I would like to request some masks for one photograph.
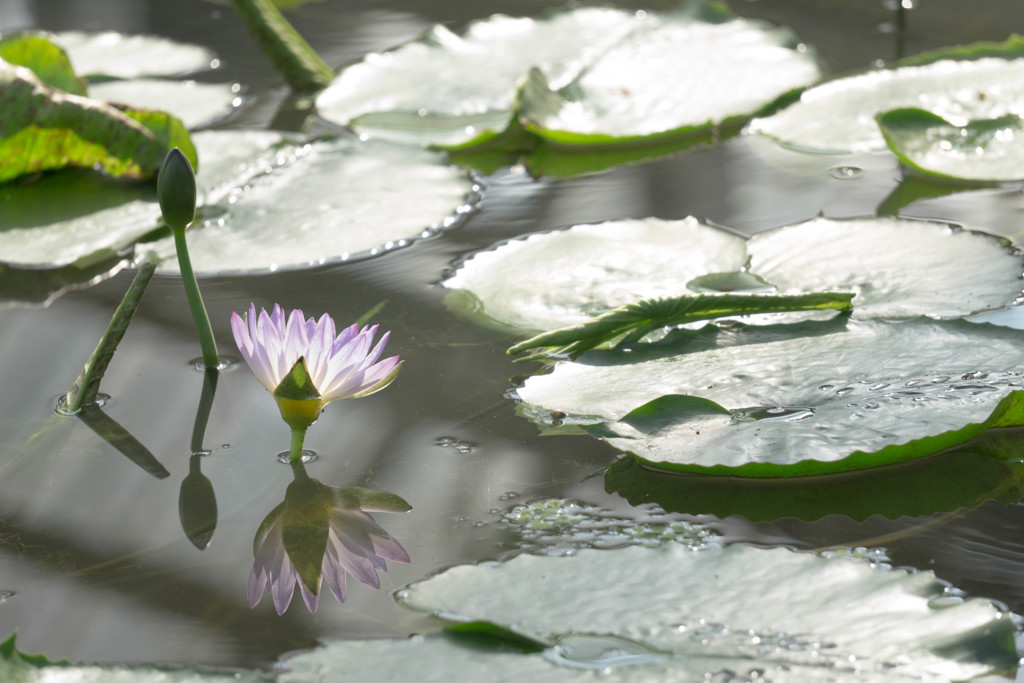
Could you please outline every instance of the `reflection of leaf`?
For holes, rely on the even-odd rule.
[[[151,475],[159,479],[168,478],[170,474],[148,449],[123,427],[96,406],[88,406],[78,413],[77,417],[98,435],[139,467]]]
[[[755,522],[768,521],[789,517],[812,521],[831,515],[842,515],[860,522],[875,514],[894,519],[903,516],[922,516],[964,508],[973,508],[991,499],[1012,505],[1024,496],[1024,465],[983,454],[967,447],[921,460],[858,472],[797,478],[764,479],[672,473],[653,469],[632,458],[624,458],[611,465],[605,473],[605,488],[610,493],[617,493],[634,505],[653,503],[668,511],[696,515],[711,514],[721,518],[736,514]],[[1024,446],[1018,438],[1014,446],[1019,449]]]
[[[91,286],[116,274],[127,264],[127,260],[121,256],[115,255],[82,267],[72,265],[54,269],[23,269],[0,265],[0,308],[15,305],[48,305],[64,292]]]
[[[688,295],[677,297],[645,300],[629,304],[601,314],[586,322],[540,334],[511,347],[507,353],[514,354],[530,349],[545,347],[555,349],[557,353],[574,357],[586,351],[617,340],[617,344],[639,340],[647,334],[663,328],[718,318],[780,312],[831,310],[845,311],[852,308],[853,293],[823,292],[791,295],[746,294],[731,294],[727,293]]]
[[[155,175],[168,149],[179,145],[196,162],[195,154],[185,129],[180,122],[168,115],[155,112],[136,112],[138,121],[103,103],[56,90],[46,85],[27,69],[0,62],[0,108],[5,112],[0,122],[0,184],[26,174],[72,166],[88,167],[99,163],[110,175],[137,178],[151,178]]]
[[[1024,351],[1016,331],[961,321],[933,322],[917,319],[896,324],[886,321],[852,321],[843,329],[819,336],[780,336],[768,328],[751,327],[726,336],[684,337],[677,343],[656,346],[646,353],[592,352],[573,362],[560,361],[551,373],[529,378],[517,392],[532,419],[548,423],[550,411],[559,410],[568,424],[604,422],[588,431],[662,469],[755,477],[802,476],[880,466],[922,457],[964,442],[986,429],[1020,422],[1019,390],[1024,384],[1017,369],[1024,364]],[[671,421],[671,403],[659,429],[647,432],[622,420],[634,409],[667,394],[697,395],[726,407],[733,415],[704,419],[699,426]]]

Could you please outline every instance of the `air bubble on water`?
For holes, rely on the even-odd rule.
[[[762,422],[794,422],[815,416],[813,408],[805,407],[773,406],[775,407],[755,407],[731,411],[733,416],[734,423],[742,423],[755,421]]]
[[[315,461],[319,459],[319,456],[317,452],[312,450],[303,449],[301,453],[301,461],[304,465]],[[275,456],[278,462],[291,465],[290,455],[290,451],[282,451]]]
[[[15,591],[3,590],[0,593],[0,604],[6,603],[9,599],[15,595]]]
[[[80,414],[85,407],[93,407],[102,408],[112,399],[109,395],[102,393],[97,393],[95,399],[78,410],[71,410],[66,407],[66,394],[58,397],[55,407],[55,412],[61,415],[72,416]]]

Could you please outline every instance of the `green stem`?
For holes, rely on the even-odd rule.
[[[334,73],[269,0],[232,0],[232,4],[274,65],[293,89],[299,92],[314,92],[324,89],[333,79]]]
[[[291,441],[289,459],[291,465],[301,464],[304,439],[306,432],[306,428],[292,428],[291,435]]]
[[[65,396],[60,411],[66,414],[78,414],[85,406],[96,402],[100,382],[138,306],[155,269],[155,264],[147,261],[140,265],[138,270],[101,339],[73,385]]]
[[[219,364],[219,358],[213,333],[189,257],[184,228],[172,228],[183,283],[192,315],[196,325],[203,356],[203,361],[206,368],[217,368]]]

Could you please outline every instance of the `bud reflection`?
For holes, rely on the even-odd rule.
[[[341,488],[329,486],[308,477],[301,462],[293,465],[295,479],[288,487],[284,502],[276,507],[261,524],[254,540],[255,559],[248,586],[248,598],[251,608],[259,603],[265,591],[270,593],[278,614],[283,614],[290,604],[296,582],[311,613],[317,609],[321,584],[325,579],[336,599],[343,603],[346,597],[346,581],[348,573],[359,581],[374,588],[381,587],[377,571],[387,571],[386,560],[407,563],[410,558],[401,545],[370,516],[369,512],[407,512],[412,508],[399,496],[387,492],[353,487]]]

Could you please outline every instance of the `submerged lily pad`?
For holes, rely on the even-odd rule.
[[[344,70],[316,101],[323,117],[368,134],[432,144],[453,145],[488,142],[511,125],[523,125],[536,136],[565,144],[601,145],[655,136],[686,133],[753,113],[789,91],[815,81],[820,75],[812,57],[800,49],[790,32],[732,16],[717,7],[695,4],[672,12],[630,12],[609,8],[581,8],[552,12],[538,19],[497,16],[470,25],[460,37],[438,24],[418,40],[383,54],[373,54]],[[534,86],[520,88],[520,81],[530,74]]]
[[[715,334],[682,334],[677,342],[634,353],[591,353],[574,362],[558,362],[550,374],[531,377],[517,391],[524,412],[539,422],[549,422],[551,410],[564,414],[563,423],[589,424],[588,431],[662,469],[748,476],[801,476],[874,467],[930,455],[974,435],[967,432],[901,448],[897,446],[984,422],[1008,392],[1024,388],[1024,352],[1017,331],[959,321],[939,323],[919,319],[901,322],[851,321],[846,329],[823,333],[788,327],[778,330],[754,327]]]
[[[1018,114],[1011,114],[995,119],[970,121],[965,125],[956,125],[932,113],[918,109],[900,109],[878,115],[877,121],[888,145],[899,158],[902,164],[923,175],[981,183],[1015,182],[1024,179],[1024,122]]]
[[[873,70],[829,81],[804,91],[798,101],[770,116],[752,121],[748,131],[769,136],[792,148],[815,152],[860,152],[885,148],[885,141],[875,122],[876,114],[900,108],[917,108],[929,111],[961,127],[971,120],[992,119],[1024,111],[1024,39],[1014,37],[999,45],[983,43],[953,49],[898,63],[891,68]]]
[[[200,219],[188,233],[192,264],[198,274],[228,274],[310,267],[388,251],[452,225],[467,211],[476,186],[463,171],[448,164],[441,153],[380,141],[362,141],[344,137],[305,144],[282,143],[270,148],[261,147],[241,164],[216,164],[235,167],[227,179],[200,170],[196,180],[201,189],[213,187],[200,202]],[[242,151],[253,152],[246,142],[248,133],[208,132],[195,135],[201,153],[212,159],[236,159]],[[162,260],[160,268],[169,272],[177,269],[173,240],[169,237],[139,248]]]
[[[602,671],[602,680],[702,681],[725,675],[782,681],[851,680],[885,681],[911,679],[960,680],[1012,670],[1017,663],[1009,617],[989,601],[951,598],[930,572],[881,571],[862,559],[843,556],[824,557],[781,549],[762,550],[738,545],[695,551],[673,544],[655,548],[633,547],[615,550],[582,550],[568,557],[522,555],[502,564],[454,567],[401,593],[403,605],[454,620],[491,622],[540,643],[552,643],[543,655],[523,655],[523,666],[532,672],[540,667],[533,659],[547,658],[554,670],[539,680],[547,680],[558,671],[570,681],[574,670]],[[332,657],[314,652],[294,659],[304,664],[341,662],[345,647],[334,644]],[[409,666],[430,669],[424,662],[443,664],[436,657],[407,659]]]
[[[82,76],[129,79],[150,76],[176,76],[211,68],[213,53],[205,47],[177,42],[163,37],[148,35],[128,35],[110,31],[94,33],[70,31],[55,34],[52,39],[66,51],[77,73]]]
[[[593,316],[638,300],[717,291],[780,292],[846,291],[855,293],[853,315],[860,318],[885,318],[915,316],[954,317],[1008,305],[1020,292],[1021,257],[1000,240],[986,235],[953,229],[940,223],[883,218],[844,220],[818,219],[761,233],[748,240],[690,218],[674,221],[655,219],[616,221],[575,227],[513,240],[468,258],[444,285],[454,291],[449,304],[484,320],[527,331],[545,330],[583,323]]]

